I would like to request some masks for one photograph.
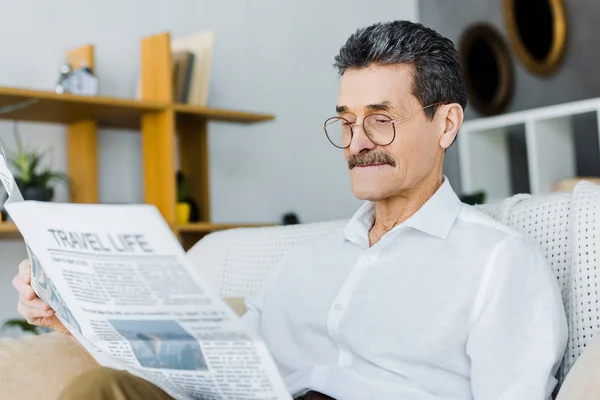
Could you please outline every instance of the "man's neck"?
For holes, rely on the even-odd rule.
[[[443,183],[444,179],[443,176],[434,176],[425,179],[416,186],[396,196],[391,197],[375,203],[375,221],[369,233],[369,241],[371,246],[378,242],[384,234],[391,230],[396,226],[404,222],[419,210],[435,193]]]

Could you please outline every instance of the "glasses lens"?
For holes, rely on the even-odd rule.
[[[342,118],[336,117],[332,117],[326,121],[324,126],[326,134],[331,143],[335,146],[339,148],[345,148],[349,146],[351,139],[352,134],[349,122]]]
[[[364,125],[366,133],[375,144],[384,146],[390,144],[394,139],[395,133],[395,129],[393,121],[391,117],[381,114],[371,114],[364,119]]]

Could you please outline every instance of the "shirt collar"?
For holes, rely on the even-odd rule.
[[[458,197],[452,188],[448,179],[444,176],[444,182],[431,198],[414,214],[404,222],[391,230],[393,231],[402,226],[407,226],[412,228],[442,239],[446,239],[453,225],[459,214],[463,204]],[[375,204],[367,200],[359,209],[347,224],[344,233],[345,239],[355,242],[364,247],[369,247],[368,233],[373,225],[375,217]]]

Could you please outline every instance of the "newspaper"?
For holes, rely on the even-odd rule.
[[[155,384],[176,399],[231,400],[235,399],[286,400],[291,398],[264,343],[246,328],[230,308],[213,293],[186,258],[185,252],[156,208],[149,205],[102,205],[70,204],[24,201],[1,153],[0,156],[0,179],[8,194],[5,208],[24,238],[32,267],[32,287],[39,297],[54,309],[58,318],[87,351],[103,366],[128,371]]]

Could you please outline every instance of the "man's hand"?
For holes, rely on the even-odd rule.
[[[62,333],[68,333],[68,331],[57,318],[53,310],[36,295],[30,285],[31,279],[31,266],[29,260],[24,260],[19,265],[19,272],[14,278],[12,282],[13,285],[19,293],[19,298],[17,308],[18,311],[26,320],[30,324],[53,329]]]

